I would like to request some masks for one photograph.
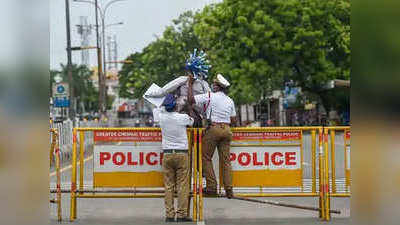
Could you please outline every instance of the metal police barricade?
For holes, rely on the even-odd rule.
[[[77,217],[77,198],[164,198],[164,189],[162,167],[163,155],[161,145],[161,128],[74,128],[73,133],[73,142],[72,165],[71,188],[70,221],[74,221]],[[79,132],[79,143],[85,143],[85,132],[93,132],[93,169],[92,173],[85,172],[84,159],[85,151],[88,151],[83,144],[79,144],[79,152],[77,148],[78,136]],[[197,208],[197,196],[195,188],[197,184],[193,183],[192,191],[193,203],[193,217],[196,218]],[[196,145],[193,149],[190,145],[189,152],[189,156],[194,165],[189,168],[196,168],[197,156]],[[92,175],[92,184],[84,184],[85,180],[84,176]],[[192,141],[194,129],[188,129],[189,143],[194,142]],[[77,182],[78,178],[78,154],[79,156],[79,183]],[[193,181],[197,180],[196,173],[193,173]],[[198,140],[194,140],[195,145]]]
[[[326,193],[328,203],[330,203],[332,197],[350,197],[351,195],[350,189],[351,183],[351,177],[350,170],[351,172],[350,161],[350,141],[351,135],[349,126],[343,126],[339,127],[324,127],[324,150],[327,154],[325,168],[327,168],[325,171],[327,179],[329,179],[328,185],[325,191]],[[330,204],[327,204],[327,217],[330,218],[328,211],[330,207]]]
[[[319,211],[319,217],[325,220],[330,220],[327,217],[327,205],[327,194],[323,191],[327,184],[327,174],[324,169],[327,163],[326,152],[323,148],[322,133],[322,127],[270,127],[266,128],[232,128],[232,139],[230,153],[230,158],[232,166],[232,180],[234,196],[239,198],[246,197],[319,197],[319,208],[307,207],[303,207]],[[203,221],[203,197],[202,190],[203,178],[199,175],[199,221]],[[219,179],[219,193],[221,194],[222,175],[220,168]],[[202,174],[202,162],[200,156],[199,161],[199,174]],[[201,156],[202,148],[200,134],[199,139],[199,155]],[[317,142],[317,133],[320,138]],[[317,153],[317,144],[319,150]]]
[[[56,193],[56,197],[54,199],[50,199],[50,203],[58,204],[57,205],[57,215],[58,221],[62,221],[61,208],[61,200],[62,202],[61,193],[61,188],[60,167],[61,159],[60,155],[61,155],[59,143],[59,135],[57,131],[57,129],[52,128],[49,130],[51,135],[50,160],[50,167],[54,162],[55,164],[56,185],[56,190],[50,190],[50,193]],[[55,155],[55,159],[54,161],[54,157]]]

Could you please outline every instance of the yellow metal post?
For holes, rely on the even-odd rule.
[[[312,163],[312,193],[316,193],[316,132],[317,131],[313,130],[311,132],[311,145]]]
[[[331,216],[330,213],[330,202],[329,183],[329,160],[328,141],[328,129],[324,129],[324,151],[325,159],[324,163],[325,163],[324,167],[325,171],[325,187],[324,185],[325,191],[324,190],[325,193],[325,219],[326,221],[330,221]]]
[[[323,129],[319,129],[319,140],[318,144],[319,150],[318,155],[319,161],[318,159],[319,165],[319,206],[321,210],[320,209],[319,217],[322,219],[326,218],[325,217],[325,212],[324,195],[325,197],[324,190],[324,179],[323,161],[323,148],[322,144],[323,140],[322,135],[323,137],[322,130]]]
[[[56,154],[56,167],[57,185],[57,207],[58,221],[61,222],[62,220],[61,195],[61,186],[60,167],[60,150],[58,140],[58,135],[57,131],[54,131],[55,144]]]
[[[71,190],[70,217],[70,221],[73,222],[76,218],[77,207],[76,194],[77,171],[77,131],[75,127],[73,130],[73,139],[72,158],[72,165],[71,184]]]
[[[54,156],[53,156],[56,143],[56,133],[54,132],[57,132],[53,129],[50,129],[51,134],[52,138],[52,140],[49,154],[50,158],[49,157],[50,163],[50,167],[51,167],[54,160]]]
[[[79,133],[80,141],[80,154],[79,159],[80,165],[79,169],[80,168],[79,172],[80,176],[79,185],[79,190],[81,194],[83,193],[84,181],[84,131],[80,131]]]
[[[202,192],[203,185],[202,166],[202,134],[203,128],[200,128],[199,131],[199,169],[199,221],[203,221],[203,210],[204,212],[203,205],[203,190]]]
[[[304,190],[303,174],[304,169],[303,166],[304,160],[303,141],[303,132],[304,131],[300,130],[301,136],[300,143],[300,147],[301,163],[301,172],[302,170],[301,177],[301,192],[305,191]]]
[[[193,220],[196,221],[197,221],[197,129],[194,129],[192,133],[192,138],[194,145],[192,153],[193,157],[192,156],[193,176],[193,216]]]
[[[191,130],[187,130],[188,146],[188,154],[189,172],[189,179],[188,183],[190,192],[193,193],[192,187],[193,171],[193,137],[192,132]],[[190,215],[190,211],[192,202],[191,196],[189,196],[188,199],[187,217],[191,216]],[[194,193],[193,196],[194,198]]]
[[[346,129],[344,132],[344,150],[344,157],[345,161],[344,172],[346,178],[345,181],[346,187],[346,191],[349,192],[350,190],[350,174],[347,173],[347,170],[348,160],[350,160],[347,156],[347,151],[348,151],[347,147],[350,146],[350,143],[348,143],[347,136],[346,134],[349,130]]]
[[[335,130],[331,129],[333,130],[330,130],[331,144],[331,177],[332,189],[332,193],[336,193],[336,175],[335,152]]]

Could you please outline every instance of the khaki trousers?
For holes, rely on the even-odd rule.
[[[212,159],[216,146],[218,149],[218,153],[220,161],[222,164],[222,171],[221,171],[223,179],[223,183],[225,190],[232,189],[232,179],[230,157],[230,143],[232,139],[232,134],[230,130],[230,126],[226,125],[214,125],[209,128],[205,133],[202,140],[202,147],[203,145],[202,153],[203,175],[206,179],[206,191],[217,191],[217,182],[214,171],[212,163]]]
[[[174,187],[178,188],[177,189],[178,201],[178,205],[176,213],[178,218],[183,218],[187,217],[187,213],[189,193],[189,174],[188,153],[172,153],[174,154],[167,153],[169,154],[164,154],[163,163],[164,184],[165,188],[165,201],[166,217],[171,218],[175,218],[174,199]]]

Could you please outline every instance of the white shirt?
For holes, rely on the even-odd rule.
[[[169,112],[162,110],[159,115],[161,131],[162,133],[162,149],[188,150],[188,142],[186,128],[187,125],[191,126],[194,122],[193,118],[190,117],[186,114],[182,114],[175,112]]]
[[[212,122],[221,123],[231,123],[230,118],[236,116],[235,106],[233,100],[222,92],[218,92],[214,93],[209,92],[209,93],[194,96],[196,104],[197,105],[201,106],[205,104],[207,108],[206,109],[207,120],[210,117]],[[211,118],[210,116],[211,113]]]

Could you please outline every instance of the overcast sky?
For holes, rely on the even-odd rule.
[[[122,60],[132,53],[140,51],[151,42],[155,40],[155,35],[161,35],[165,27],[172,24],[172,20],[178,17],[182,13],[188,10],[193,10],[202,9],[205,5],[216,2],[220,2],[220,0],[124,0],[126,1],[117,2],[109,7],[106,14],[106,24],[123,22],[123,25],[113,26],[106,29],[106,35],[111,35],[115,34],[117,36],[119,60]],[[56,69],[60,68],[60,63],[66,64],[67,55],[66,50],[65,0],[50,0],[50,69]],[[71,36],[72,46],[80,46],[80,36],[77,32],[76,25],[80,23],[80,16],[88,16],[88,24],[95,24],[95,13],[93,4],[76,2],[70,0],[71,28]],[[90,62],[91,66],[97,65],[96,51],[94,49],[90,51]],[[73,63],[81,63],[81,56],[79,50],[73,53]],[[94,31],[90,37],[90,45],[94,46],[96,42]],[[112,0],[98,0],[99,4],[103,7]]]

